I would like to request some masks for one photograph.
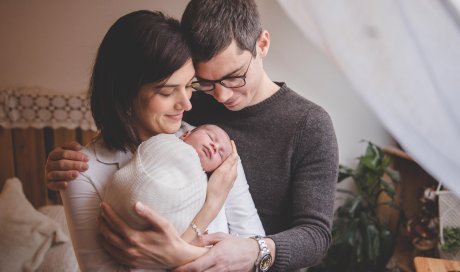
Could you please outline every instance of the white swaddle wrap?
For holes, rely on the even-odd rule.
[[[134,213],[133,207],[138,200],[153,209],[169,220],[175,227],[179,233],[183,233],[187,228],[204,203],[206,196],[207,178],[206,174],[202,169],[198,155],[192,146],[185,143],[172,134],[159,134],[140,144],[131,161],[115,173],[112,181],[107,187],[104,197],[104,201],[111,205],[114,210],[132,227],[138,229],[145,229],[150,225]]]

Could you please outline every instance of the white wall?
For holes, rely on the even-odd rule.
[[[0,89],[21,86],[36,86],[64,92],[70,92],[86,90],[94,57],[98,46],[104,34],[115,20],[126,13],[139,9],[159,9],[179,19],[188,0],[161,1],[157,0],[137,0],[133,1],[115,0],[44,0],[40,1],[26,0],[0,0]],[[340,151],[340,162],[348,165],[355,164],[355,158],[363,152],[365,145],[358,142],[362,139],[370,140],[382,146],[393,144],[392,139],[369,109],[353,91],[341,72],[323,55],[307,41],[274,0],[258,0],[259,7],[264,27],[270,31],[272,39],[270,52],[265,61],[266,69],[273,80],[287,82],[290,87],[302,95],[324,107],[332,117],[338,138]]]

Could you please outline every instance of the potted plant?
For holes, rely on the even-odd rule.
[[[337,209],[332,229],[333,241],[326,257],[320,265],[308,271],[382,271],[393,252],[394,244],[394,238],[387,225],[381,222],[378,217],[376,211],[380,205],[389,205],[400,210],[395,200],[395,192],[394,183],[399,182],[399,173],[389,167],[390,159],[381,148],[369,141],[365,154],[360,157],[358,166],[353,169],[340,165],[338,183],[351,176],[356,186],[356,192],[345,190],[339,190],[349,195],[349,196],[343,205]],[[388,194],[387,201],[383,202],[379,201],[381,193]]]
[[[445,227],[443,230],[443,243],[440,245],[439,252],[442,258],[454,260],[460,260],[460,227]]]

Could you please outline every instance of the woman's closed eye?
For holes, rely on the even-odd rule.
[[[167,93],[159,92],[158,94],[165,97],[168,97],[172,95],[172,93]]]
[[[164,87],[162,88],[158,90],[157,89],[157,94],[161,95],[162,96],[167,97],[171,96],[174,92],[174,88],[166,87]]]

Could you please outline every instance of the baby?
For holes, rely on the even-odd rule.
[[[207,179],[207,174],[213,171],[232,153],[232,146],[229,137],[225,131],[214,125],[203,125],[186,132],[179,138],[172,134],[161,134],[154,136],[140,144],[133,156],[133,159],[115,173],[112,182],[108,185],[103,199],[132,227],[138,229],[144,229],[150,225],[135,214],[133,210],[134,204],[139,201],[160,213],[172,223],[179,233],[183,233],[187,228],[204,203],[206,197]]]
[[[224,130],[217,126],[213,125],[203,125],[186,132],[180,137],[184,142],[192,146],[198,154],[201,165],[204,171],[209,173],[213,171],[230,155],[232,148],[229,136]]]

